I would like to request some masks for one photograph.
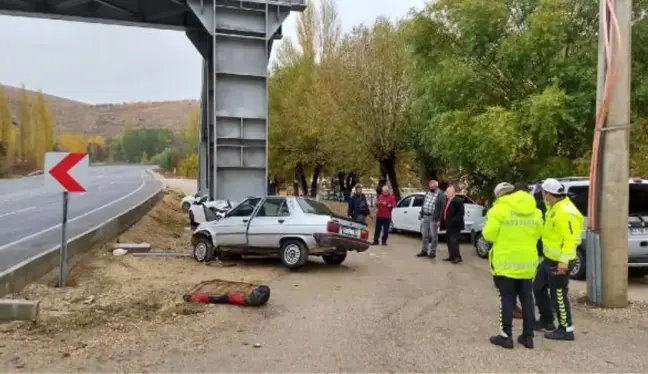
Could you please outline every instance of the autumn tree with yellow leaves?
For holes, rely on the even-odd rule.
[[[18,110],[15,122],[9,103],[7,95],[4,89],[0,86],[0,177],[5,177],[12,174],[22,174],[42,169],[44,161],[44,154],[53,149],[53,128],[54,124],[44,95],[40,92],[34,99],[24,88],[18,100]]]
[[[13,124],[11,111],[8,102],[5,90],[0,86],[0,177],[6,177],[11,170],[15,161],[16,142],[15,135],[15,130]]]
[[[197,146],[200,134],[200,105],[195,105],[189,115],[183,132],[184,144],[185,149],[182,156],[178,162],[176,171],[178,176],[181,176],[193,178],[197,178],[198,164]]]

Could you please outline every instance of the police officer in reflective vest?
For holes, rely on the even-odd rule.
[[[576,257],[576,248],[580,244],[584,218],[580,212],[566,195],[565,187],[555,179],[546,179],[542,185],[542,194],[547,208],[545,214],[545,221],[542,239],[544,258],[539,267],[534,283],[534,292],[537,306],[540,313],[540,318],[536,323],[535,329],[539,331],[546,330],[545,338],[556,340],[574,340],[571,309],[568,297],[569,265]],[[555,329],[553,309],[557,312],[559,327]],[[554,303],[553,308],[550,301]]]
[[[489,254],[489,260],[496,288],[499,294],[500,310],[500,333],[490,338],[491,343],[511,350],[514,346],[512,336],[513,311],[518,296],[521,302],[523,318],[523,332],[516,340],[526,348],[533,349],[533,341],[535,317],[533,299],[533,279],[538,263],[536,244],[541,235],[543,226],[541,210],[537,209],[533,196],[526,191],[514,191],[514,186],[505,182],[497,185],[495,189],[496,201],[488,212],[486,224],[482,232],[485,239],[493,244]]]

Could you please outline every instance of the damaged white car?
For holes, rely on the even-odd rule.
[[[230,200],[220,200],[208,201],[208,196],[203,196],[191,203],[189,210],[189,222],[191,227],[195,227],[202,223],[219,219],[224,217],[225,213],[232,209],[238,203]]]
[[[196,201],[200,199],[203,195],[199,193],[197,193],[190,195],[186,195],[182,198],[181,203],[181,207],[183,211],[188,212],[192,204]]]
[[[335,215],[326,205],[315,200],[297,197],[272,196],[248,198],[226,213],[222,218],[200,224],[195,231],[192,238],[193,256],[198,262],[207,262],[219,257],[235,255],[254,255],[259,256],[278,255],[283,265],[291,269],[296,269],[306,265],[309,256],[321,256],[327,264],[338,265],[345,261],[348,251],[364,252],[370,247],[369,236],[366,225],[353,222],[347,218]]]

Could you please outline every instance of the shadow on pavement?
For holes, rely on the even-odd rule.
[[[330,265],[325,263],[318,257],[311,256],[308,263],[300,269],[292,270],[287,269],[281,263],[278,257],[274,256],[266,256],[262,257],[252,256],[245,256],[241,259],[223,260],[222,265],[227,267],[229,263],[241,267],[270,268],[284,269],[289,272],[302,273],[315,272],[318,274],[333,274],[355,271],[354,267],[343,265]]]

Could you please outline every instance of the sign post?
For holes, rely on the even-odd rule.
[[[69,193],[85,193],[88,180],[89,159],[87,153],[63,152],[48,152],[45,156],[45,179],[46,187],[63,193],[62,228],[59,262],[59,273],[58,286],[63,287],[67,286],[68,268],[67,233],[69,198]]]
[[[58,283],[59,287],[65,287],[67,283],[68,267],[67,239],[67,230],[68,212],[69,196],[69,192],[65,191],[63,193],[63,204],[62,229],[61,228],[62,234],[59,261],[59,272]]]

